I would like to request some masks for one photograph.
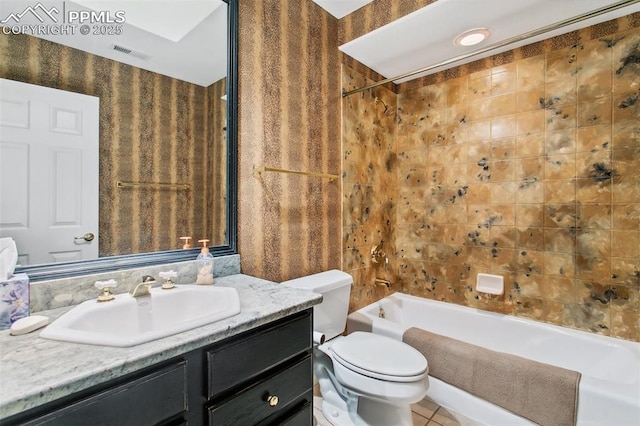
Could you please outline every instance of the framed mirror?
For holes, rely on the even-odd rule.
[[[11,236],[24,228],[44,229],[52,225],[35,226],[35,215],[28,210],[47,211],[45,215],[56,227],[72,233],[62,239],[38,230],[29,238],[50,257],[22,257],[16,272],[25,272],[34,281],[196,259],[200,239],[215,256],[237,253],[237,162],[237,32],[238,19],[237,0],[188,0],[181,2],[161,0],[109,0],[40,1],[35,4],[22,0],[2,2],[0,48],[5,59],[0,67],[0,79],[96,99],[99,107],[95,124],[98,134],[97,155],[93,163],[84,163],[86,155],[68,146],[44,157],[45,167],[23,166],[24,150],[9,127],[0,128],[0,161],[4,161],[0,184],[0,237]],[[90,110],[56,104],[45,112],[43,128],[58,131],[66,142],[77,133],[91,133]],[[96,199],[95,230],[77,218],[84,203],[83,192]],[[3,98],[0,113],[2,125],[21,119],[21,104]],[[72,249],[56,248],[47,243],[72,239]],[[77,247],[94,246],[95,255],[77,255]],[[93,179],[79,173],[98,169]],[[37,201],[45,199],[44,208],[33,208]],[[24,102],[32,106],[40,102],[39,97]],[[181,237],[190,237],[191,249]],[[47,198],[53,193],[59,194],[52,201]],[[34,127],[35,119],[29,120],[29,127]]]

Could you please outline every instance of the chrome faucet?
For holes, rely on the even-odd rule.
[[[130,292],[131,296],[137,298],[137,297],[146,296],[150,295],[150,290],[152,286],[156,283],[156,279],[153,277],[148,275],[142,276],[142,282],[136,285],[132,291]]]

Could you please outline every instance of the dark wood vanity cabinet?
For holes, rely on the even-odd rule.
[[[213,425],[217,426],[274,425],[308,426],[312,424],[312,310],[309,309],[223,340],[213,345],[198,349],[148,368],[0,421],[0,425],[111,425],[115,426],[172,425]]]
[[[140,424],[140,415],[144,414],[146,424],[161,424],[173,418],[180,418],[187,409],[186,369],[188,364],[184,361],[178,361],[122,383],[114,384],[103,390],[87,395],[79,395],[55,408],[47,408],[44,414],[37,415],[29,420],[20,420],[8,422],[7,424],[34,425],[78,425],[99,424],[103,425]]]
[[[207,381],[207,398],[211,402],[207,410],[207,425],[217,425],[282,424],[286,419],[300,411],[309,413],[307,421],[290,424],[311,425],[312,381],[312,367],[311,350],[312,320],[310,311],[300,316],[293,316],[253,333],[233,338],[207,350],[206,355],[208,376]]]

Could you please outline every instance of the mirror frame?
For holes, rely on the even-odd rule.
[[[226,87],[227,91],[227,196],[227,243],[223,245],[211,246],[210,251],[215,257],[237,254],[237,184],[238,166],[237,162],[238,108],[237,102],[238,72],[238,0],[222,0],[227,3],[228,41],[227,51],[228,59],[228,67]],[[16,268],[16,273],[26,273],[32,282],[71,277],[162,264],[194,260],[199,252],[200,248],[193,248],[146,253],[114,256],[88,260],[37,265]]]

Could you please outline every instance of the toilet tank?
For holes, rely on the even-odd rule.
[[[337,270],[331,270],[319,273],[283,282],[281,284],[291,287],[304,289],[322,294],[323,298],[321,303],[313,307],[313,319],[314,331],[324,334],[327,340],[340,335],[345,329],[349,305],[350,291],[353,281],[352,276],[344,272]]]

